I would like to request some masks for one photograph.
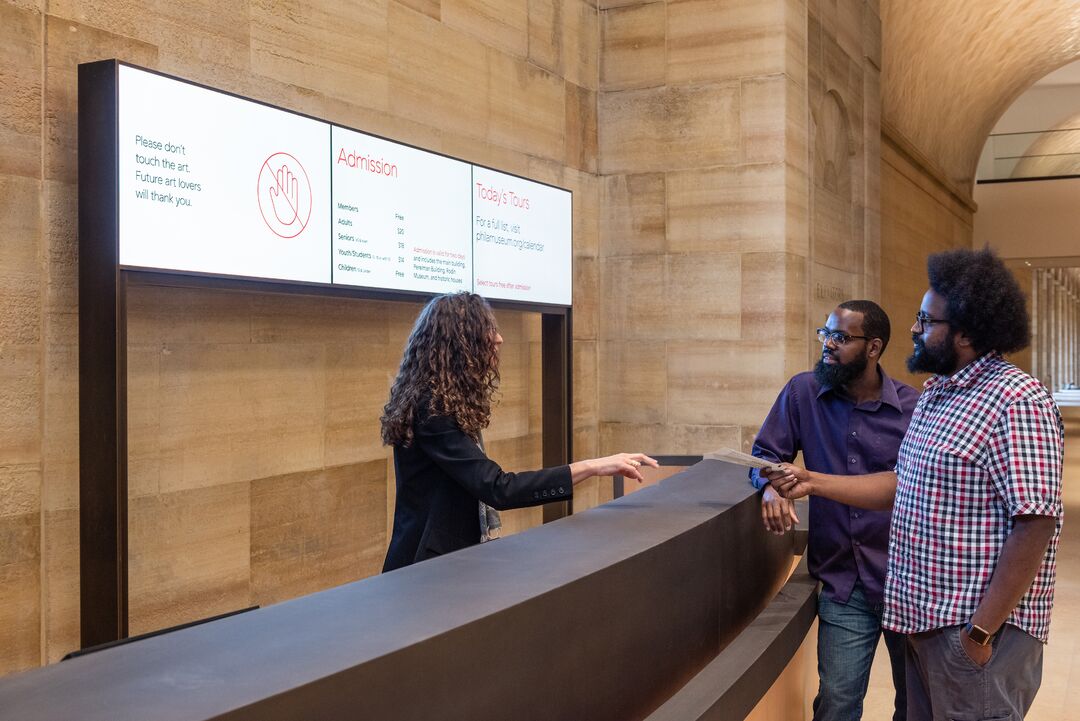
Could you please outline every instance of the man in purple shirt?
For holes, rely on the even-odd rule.
[[[824,473],[854,475],[892,470],[919,395],[916,389],[888,377],[877,364],[890,338],[890,322],[884,311],[873,301],[857,300],[840,303],[817,334],[822,343],[822,356],[813,371],[795,375],[780,393],[755,440],[753,455],[773,461],[790,462],[802,451],[804,467]],[[815,721],[847,721],[860,718],[872,663],[880,635],[891,515],[888,511],[868,511],[814,496],[810,500],[808,563],[811,574],[820,581],[818,645],[819,690],[813,705]],[[762,490],[762,517],[767,530],[784,534],[798,521],[792,502],[780,496],[756,470],[750,472],[752,484]],[[884,630],[896,690],[894,721],[906,718],[904,637]]]

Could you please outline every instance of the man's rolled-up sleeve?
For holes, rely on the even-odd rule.
[[[1063,511],[1062,497],[1063,431],[1059,413],[1051,403],[1023,398],[1009,406],[990,442],[991,478],[997,492],[1011,516],[1034,515],[1061,518]]]

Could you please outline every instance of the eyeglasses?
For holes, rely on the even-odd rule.
[[[915,326],[918,330],[917,332],[923,332],[925,328],[935,323],[943,323],[948,324],[949,320],[932,318],[927,314],[921,311],[916,314],[916,321]]]
[[[826,328],[819,328],[816,332],[818,340],[823,344],[831,341],[835,346],[843,346],[853,339],[859,339],[870,340],[871,338],[867,336],[856,335],[852,335],[839,331],[833,331]]]

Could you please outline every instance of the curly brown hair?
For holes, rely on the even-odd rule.
[[[408,447],[413,439],[413,428],[419,412],[452,417],[464,432],[475,440],[479,440],[481,430],[489,424],[493,395],[499,384],[498,355],[495,341],[497,327],[493,311],[481,296],[464,291],[434,297],[421,311],[408,338],[399,370],[380,418],[383,444]]]

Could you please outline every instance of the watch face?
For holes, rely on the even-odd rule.
[[[978,626],[968,623],[966,629],[970,639],[975,643],[981,645],[986,645],[991,640],[992,636],[990,633]]]

